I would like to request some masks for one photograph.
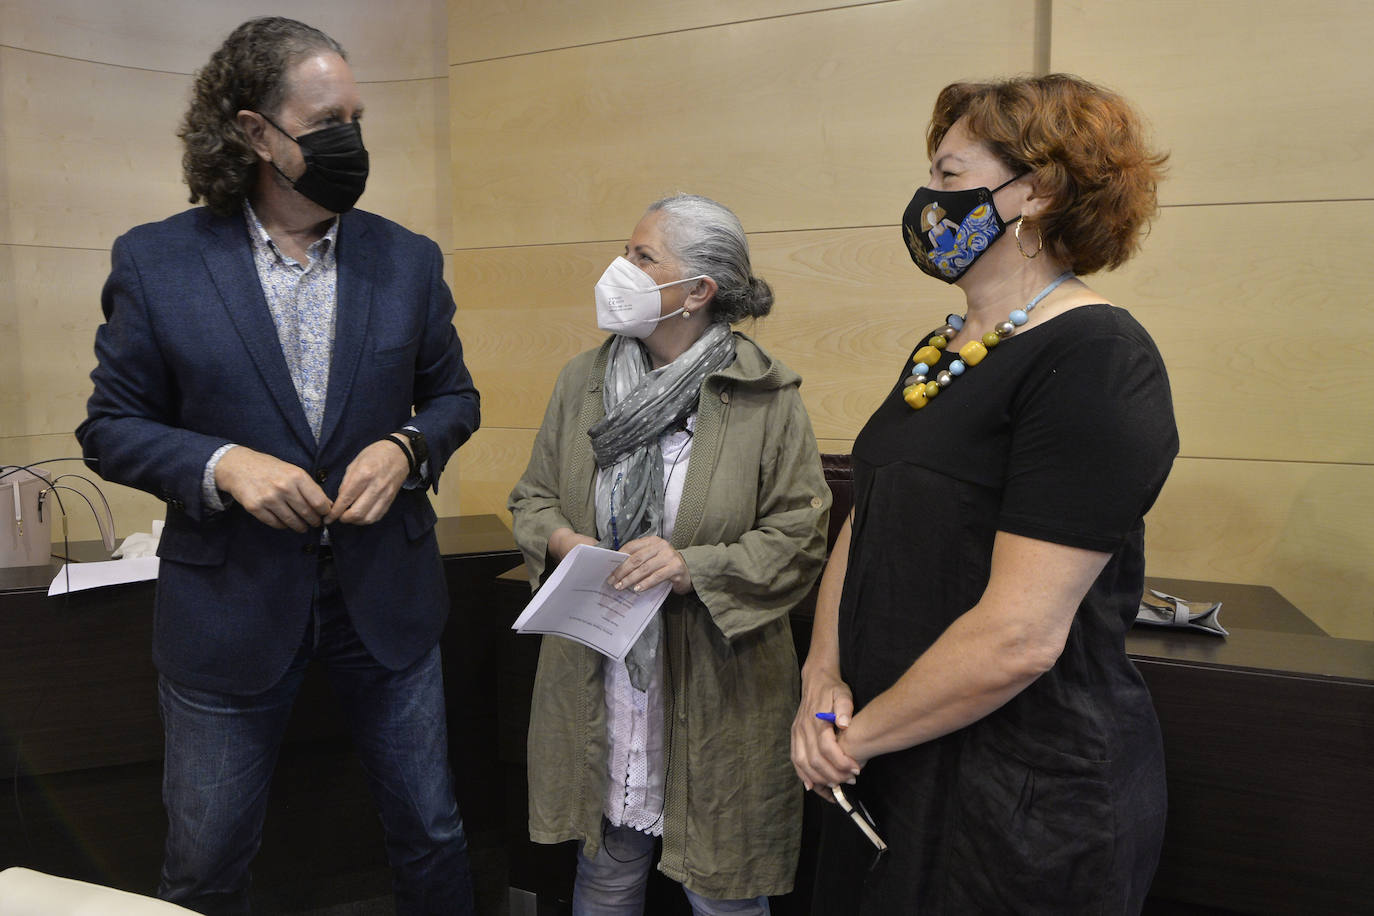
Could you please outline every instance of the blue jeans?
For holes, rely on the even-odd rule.
[[[602,844],[595,857],[589,859],[579,850],[576,878],[572,906],[573,916],[640,916],[644,911],[648,878],[656,843],[656,838],[632,828],[611,826],[603,819]],[[685,887],[684,891],[696,916],[725,916],[730,913],[748,916],[769,916],[768,897],[733,899],[706,898]]]
[[[158,896],[207,914],[248,914],[249,866],[260,845],[270,780],[293,703],[311,658],[323,662],[343,708],[383,824],[399,916],[474,913],[473,895],[465,835],[455,800],[449,768],[440,652],[437,646],[407,669],[392,672],[372,659],[354,631],[338,591],[332,560],[322,559],[313,612],[298,653],[282,679],[265,693],[245,697],[195,689],[159,677],[159,698],[166,739],[162,795],[170,823]]]

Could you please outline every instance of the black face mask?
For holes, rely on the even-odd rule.
[[[1004,231],[1006,226],[997,211],[992,194],[1023,176],[1018,175],[994,189],[978,188],[955,191],[936,191],[924,186],[916,191],[903,216],[903,237],[913,261],[926,274],[949,283],[957,281],[973,263]]]
[[[353,208],[364,191],[369,171],[369,157],[361,136],[360,126],[356,121],[324,128],[295,138],[265,115],[261,115],[268,123],[300,146],[306,166],[305,170],[299,178],[292,180],[273,162],[273,166],[283,177],[292,182],[292,187],[308,199],[333,213],[343,213]]]

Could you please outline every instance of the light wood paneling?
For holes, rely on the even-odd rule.
[[[755,272],[773,284],[776,300],[772,316],[739,328],[804,377],[802,392],[819,437],[852,438],[890,387],[915,340],[963,302],[957,291],[928,279],[913,266],[895,228],[759,234],[750,237]],[[597,345],[605,336],[595,326],[592,287],[624,242],[456,251],[454,258],[454,288],[460,307],[457,323],[473,374],[484,393],[484,421],[495,426],[537,428],[558,373],[572,355]]]
[[[506,509],[506,502],[510,492],[523,473],[529,461],[536,430],[484,427],[458,452],[461,459],[460,496],[464,512],[468,514],[498,514],[509,525],[510,516]]]
[[[647,0],[630,5],[614,0],[583,0],[577,3],[559,3],[546,0],[478,0],[474,2],[451,2],[449,21],[449,62],[461,63],[655,34],[679,31],[844,6],[865,5],[875,0],[700,0],[688,4],[675,0]]]
[[[189,4],[181,0],[6,0],[0,8],[0,44],[47,54],[126,67],[189,74],[200,68],[233,28],[252,17],[274,15],[298,19],[329,33],[346,48],[359,80],[400,80],[442,76],[447,62],[447,8],[443,0],[389,0],[383,14],[371,0],[282,0],[273,3],[256,0]]]
[[[358,206],[376,212],[436,241],[443,250],[450,250],[454,224],[451,208],[451,170],[447,115],[447,79],[431,79],[399,82],[364,84],[359,87],[366,108],[363,124],[364,138],[371,158],[367,189]]]
[[[95,363],[93,348],[95,331],[102,320],[99,293],[110,266],[107,251],[0,246],[0,338],[3,342],[4,359],[0,359],[0,429],[7,435],[37,435],[68,434],[86,417],[85,403],[91,392],[89,374]]]
[[[1374,287],[1374,261],[1366,255],[1367,239],[1374,230],[1374,202],[1350,202],[1169,208],[1162,213],[1141,255],[1118,272],[1088,279],[1097,290],[1134,313],[1155,337],[1169,369],[1184,455],[1374,463],[1374,373],[1374,313],[1367,304]]]
[[[1160,189],[1164,203],[1367,198],[1374,195],[1374,76],[1367,58],[1374,41],[1374,17],[1366,0],[1321,0],[1256,3],[1245,0],[1134,0],[1106,3],[1095,0],[1054,0],[1052,66],[1110,85],[1131,99],[1154,124],[1160,144],[1172,151],[1172,178]]]
[[[189,85],[188,77],[87,63],[0,47],[0,194],[6,202],[0,227],[0,243],[107,249],[116,236],[135,224],[162,218],[187,206],[185,185],[181,181],[180,144],[175,135]]]
[[[1374,466],[1181,458],[1177,461],[1158,503],[1147,518],[1147,573],[1155,576],[1263,584],[1275,588],[1334,636],[1374,641],[1374,530],[1368,522],[1374,515]]]
[[[959,76],[1025,71],[1032,65],[1033,4],[1024,0],[995,0],[972,7],[952,0],[859,6],[452,67],[451,72],[456,248],[491,247],[622,238],[648,201],[685,187],[729,203],[750,231],[894,224],[927,169],[922,136],[936,91]],[[932,40],[931,22],[959,22]]]

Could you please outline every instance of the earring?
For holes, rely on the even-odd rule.
[[[1037,234],[1038,246],[1034,252],[1028,254],[1022,246],[1021,239],[1021,228],[1024,220],[1018,219],[1015,228],[1014,233],[1018,250],[1025,259],[1033,259],[1039,255],[1043,249],[1043,235],[1037,224]]]
[[[685,320],[691,320],[692,314],[689,309],[683,308],[682,315]]]

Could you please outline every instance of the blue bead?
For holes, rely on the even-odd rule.
[[[949,366],[948,370],[952,375],[957,376],[962,375],[966,368],[965,364],[962,360],[956,359]]]
[[[913,375],[928,375],[930,371],[930,367],[924,362],[917,362],[911,370]]]
[[[1009,316],[1009,321],[1014,325],[1019,327],[1027,323],[1028,319],[1028,315],[1026,311],[1018,309],[1012,311]]]
[[[962,329],[964,322],[963,317],[951,313],[947,317],[947,323],[956,329],[956,331]]]

